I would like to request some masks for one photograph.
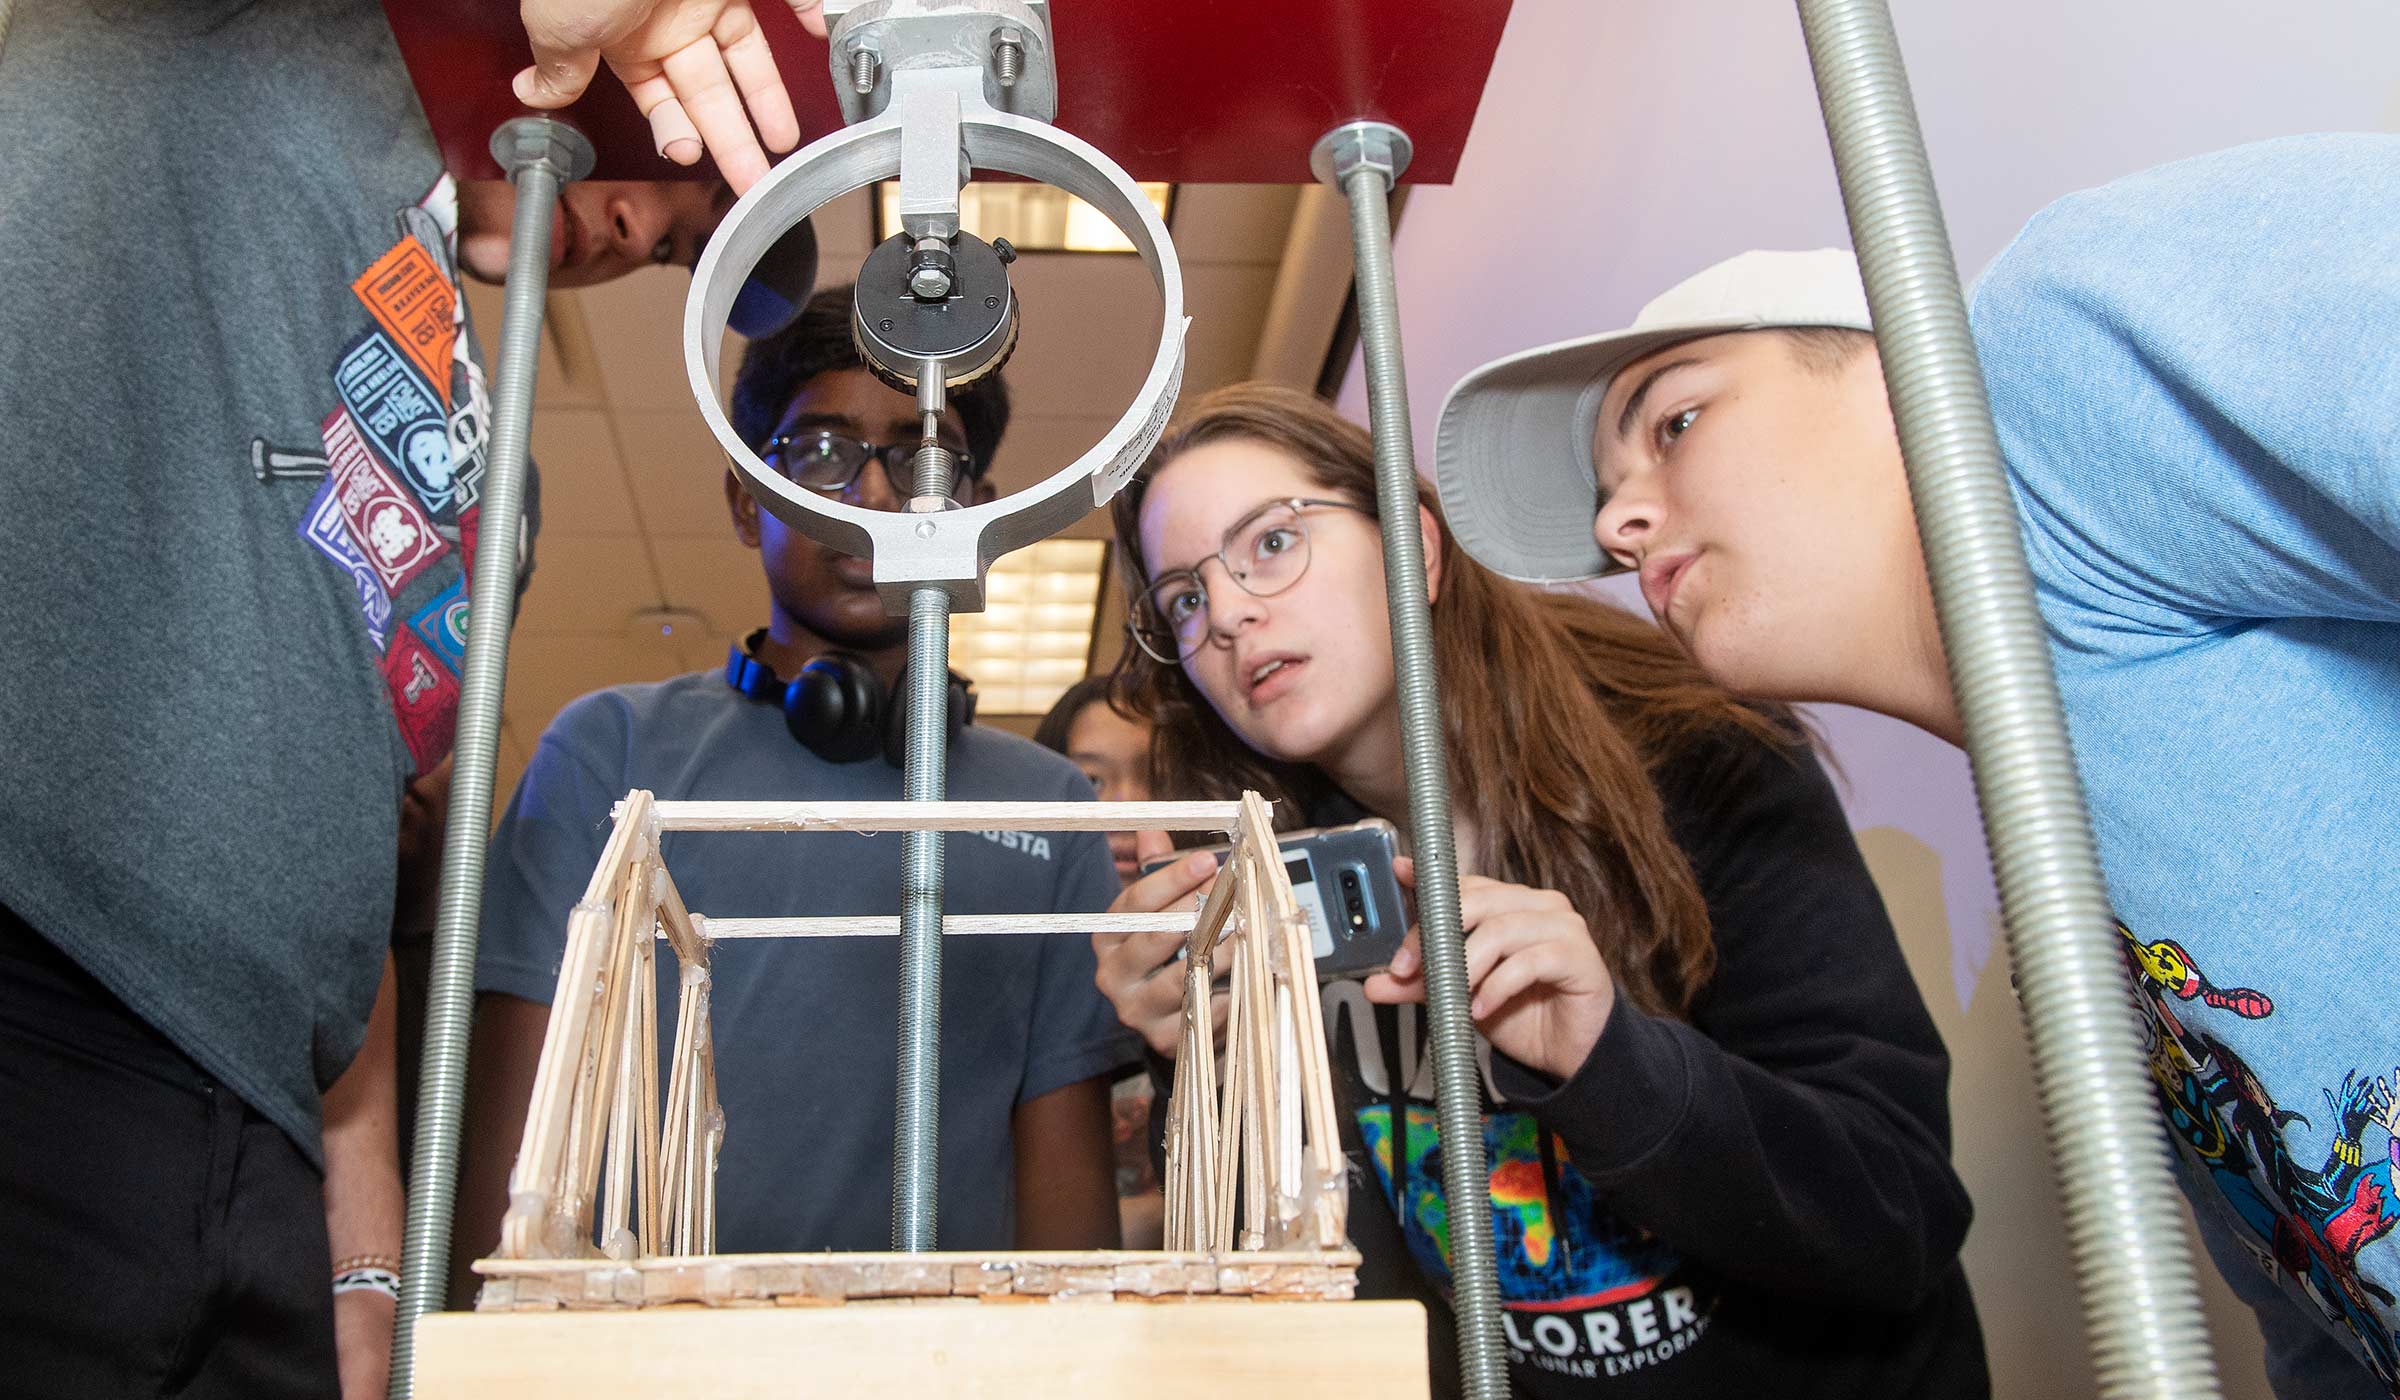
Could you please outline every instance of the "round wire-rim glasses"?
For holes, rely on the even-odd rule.
[[[1152,660],[1174,666],[1197,652],[1209,631],[1210,605],[1201,571],[1212,561],[1221,564],[1234,584],[1254,597],[1269,598],[1290,588],[1306,572],[1312,552],[1304,512],[1313,508],[1336,508],[1371,515],[1372,511],[1351,501],[1322,498],[1293,497],[1267,501],[1231,525],[1222,535],[1219,549],[1191,566],[1155,576],[1131,604],[1128,628],[1137,644]]]

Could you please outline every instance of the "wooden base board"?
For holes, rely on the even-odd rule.
[[[1410,1302],[1307,1303],[1193,1299],[1172,1304],[1083,1302],[1032,1307],[945,1299],[854,1303],[840,1308],[670,1308],[602,1313],[442,1313],[422,1318],[415,1333],[416,1394],[424,1400],[770,1400],[798,1396],[1023,1400],[1030,1396],[1138,1396],[1142,1400],[1195,1400],[1233,1395],[1305,1395],[1314,1400],[1411,1400],[1429,1393],[1424,1311]]]
[[[1115,1252],[863,1254],[768,1254],[646,1258],[622,1262],[605,1259],[545,1260],[486,1259],[474,1266],[485,1279],[476,1308],[485,1313],[588,1309],[622,1310],[696,1303],[717,1306],[836,1305],[855,1300],[948,1299],[1084,1300],[1230,1297],[1336,1302],[1353,1298],[1358,1254],[1349,1249],[1321,1251],[1246,1251],[1219,1253]]]

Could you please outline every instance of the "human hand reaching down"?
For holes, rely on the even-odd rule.
[[[526,106],[547,110],[565,107],[583,95],[599,62],[605,58],[650,123],[657,151],[681,165],[695,164],[705,148],[737,195],[747,191],[769,168],[761,143],[778,154],[795,149],[801,136],[791,100],[749,0],[522,0],[520,8],[535,62],[514,77],[514,92]],[[826,33],[821,0],[787,0],[806,30],[821,37]]]
[[[1091,936],[1096,960],[1095,983],[1114,1006],[1122,1023],[1139,1034],[1156,1054],[1173,1059],[1181,1035],[1184,980],[1175,952],[1184,945],[1184,935],[1171,933],[1101,934]],[[1127,885],[1110,907],[1110,913],[1145,913],[1196,907],[1214,884],[1219,859],[1211,853],[1192,853]],[[1162,831],[1137,834],[1137,859],[1144,864],[1173,852],[1171,841]],[[1228,993],[1220,988],[1211,996],[1213,1026],[1221,1036],[1227,1013]],[[1230,970],[1230,947],[1221,941],[1212,958],[1213,971],[1219,978]]]
[[[1558,1079],[1570,1078],[1590,1055],[1616,1002],[1613,980],[1583,919],[1560,892],[1536,889],[1468,875],[1459,884],[1472,1020],[1493,1046],[1523,1064]],[[1419,929],[1413,928],[1386,972],[1367,978],[1363,990],[1369,1001],[1385,1003],[1423,1002],[1426,997]],[[1402,886],[1414,893],[1414,861],[1401,859],[1394,866]]]

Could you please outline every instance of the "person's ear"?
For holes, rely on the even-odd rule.
[[[1422,555],[1426,580],[1427,600],[1429,606],[1438,599],[1443,572],[1444,558],[1442,532],[1431,509],[1419,503],[1419,516]]]
[[[747,548],[760,549],[760,530],[757,503],[735,472],[729,468],[724,477],[725,489],[729,511],[737,538]]]

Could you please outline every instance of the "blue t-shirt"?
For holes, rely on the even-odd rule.
[[[885,937],[723,940],[712,949],[712,1030],[725,1133],[716,1179],[720,1253],[889,1248],[897,1036],[898,939]],[[902,772],[882,761],[828,764],[794,741],[778,708],[742,699],[714,672],[594,692],[565,708],[546,732],[492,841],[476,986],[546,1005],[554,994],[569,909],[588,881],[610,830],[612,806],[635,787],[665,799],[862,801],[902,798]],[[952,936],[943,943],[938,1244],[945,1249],[1006,1249],[1014,1237],[1013,1108],[1050,1091],[1137,1063],[1138,1046],[1097,990],[1089,938],[1070,935]],[[901,838],[898,834],[677,832],[662,837],[662,856],[690,910],[707,917],[895,915],[901,906]],[[946,913],[1065,913],[1104,910],[1120,887],[1103,837],[1095,833],[956,833],[945,841]],[[1012,734],[970,725],[950,748],[947,793],[955,800],[1091,800],[1090,785],[1068,761]],[[675,959],[660,944],[660,1025],[675,1024]],[[672,1046],[661,1036],[661,1084]]]
[[[2393,1185],[2400,1034],[2393,1025],[2392,935],[2400,924],[2400,137],[2318,136],[2266,143],[2181,162],[2065,199],[2039,215],[1982,280],[1972,317],[2124,947],[2153,1030],[2152,1065],[2208,1231],[2233,1237],[2295,1304],[2363,1357],[2387,1389],[2399,1386],[2400,1198]],[[2262,1311],[2273,1355],[2279,1335],[2271,1293]]]

